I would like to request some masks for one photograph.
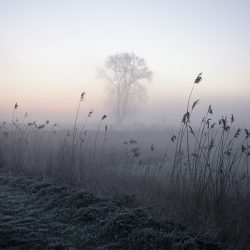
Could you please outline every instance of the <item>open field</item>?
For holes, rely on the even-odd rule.
[[[13,113],[12,123],[3,122],[1,129],[0,161],[1,165],[13,173],[22,173],[39,177],[46,181],[47,179],[57,183],[65,184],[107,197],[128,196],[149,209],[151,214],[166,216],[181,225],[185,225],[190,232],[223,242],[231,244],[236,248],[244,248],[249,245],[250,234],[249,227],[249,199],[250,185],[249,164],[250,148],[249,140],[250,134],[247,129],[241,129],[235,126],[234,115],[229,118],[223,117],[217,122],[213,122],[213,112],[210,105],[199,127],[193,128],[191,121],[196,102],[194,102],[191,109],[184,114],[179,130],[154,131],[148,130],[127,131],[111,130],[105,123],[107,117],[103,115],[97,125],[97,129],[89,128],[87,123],[92,113],[87,116],[85,121],[81,123],[76,116],[74,129],[68,130],[63,130],[47,121],[41,124],[29,121],[26,115],[21,123],[16,117],[17,109],[16,104]]]

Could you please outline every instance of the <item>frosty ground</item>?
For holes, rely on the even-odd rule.
[[[91,194],[72,188],[43,181],[20,175],[15,175],[1,171],[0,174],[0,249],[117,249],[226,249],[225,245],[216,243],[203,237],[191,236],[184,227],[176,225],[169,219],[151,216],[138,205],[135,204],[129,197],[113,198],[98,198]]]

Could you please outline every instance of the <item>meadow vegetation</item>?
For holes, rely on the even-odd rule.
[[[149,213],[167,216],[181,225],[185,226],[188,231],[193,232],[238,246],[247,246],[250,242],[250,177],[249,172],[250,150],[250,131],[246,128],[238,128],[233,114],[229,116],[223,116],[217,121],[213,121],[213,110],[210,104],[197,129],[192,124],[192,118],[199,100],[192,102],[192,95],[196,85],[200,83],[203,75],[199,74],[195,80],[192,87],[185,112],[180,122],[179,130],[172,134],[162,150],[156,150],[157,144],[142,145],[135,136],[128,133],[110,130],[105,122],[108,118],[104,113],[95,129],[88,127],[88,121],[92,118],[93,110],[88,113],[84,121],[80,121],[78,114],[81,107],[85,101],[85,91],[81,94],[76,113],[73,129],[69,131],[61,130],[57,124],[51,124],[49,120],[39,125],[36,121],[30,121],[28,115],[24,115],[23,120],[17,119],[18,103],[14,105],[11,122],[2,121],[0,132],[0,166],[6,166],[10,171],[33,174],[48,179],[84,188],[95,193],[115,197],[125,195],[134,199],[148,209]]]

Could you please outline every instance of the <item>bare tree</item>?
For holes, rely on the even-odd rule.
[[[145,95],[144,95],[146,90],[143,84],[146,81],[151,79],[152,73],[148,68],[143,58],[140,58],[133,53],[122,53],[120,54],[116,54],[108,57],[103,69],[101,71],[101,76],[104,77],[107,82],[107,89],[111,99],[115,104],[115,113],[117,124],[121,125],[128,112],[128,109],[132,103],[132,101],[136,98],[142,99]]]

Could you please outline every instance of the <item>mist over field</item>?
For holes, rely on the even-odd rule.
[[[126,122],[164,123],[177,126],[186,104],[185,105],[193,80],[199,72],[204,72],[203,84],[196,89],[193,98],[200,99],[200,113],[204,112],[210,104],[214,106],[215,111],[218,115],[234,113],[238,120],[246,126],[250,118],[247,109],[249,105],[249,81],[250,77],[248,68],[249,60],[249,1],[207,1],[203,2],[195,1],[184,2],[180,1],[130,1],[123,3],[92,1],[42,1],[1,1],[1,23],[0,59],[1,71],[0,77],[1,89],[0,109],[4,119],[10,119],[10,114],[14,102],[20,103],[20,109],[23,113],[27,112],[35,119],[52,119],[56,122],[73,122],[76,100],[80,92],[84,91],[88,94],[84,108],[86,113],[93,108],[98,115],[109,111],[107,101],[106,82],[98,76],[98,69],[102,67],[108,56],[124,52],[132,52],[145,59],[148,66],[153,73],[152,80],[146,84],[147,93],[144,103],[138,103],[131,111]]]
[[[250,200],[250,70],[250,1],[245,0],[197,1],[145,0],[129,1],[47,0],[42,1],[24,0],[1,0],[0,5],[0,249],[248,249],[250,242],[249,208]]]

